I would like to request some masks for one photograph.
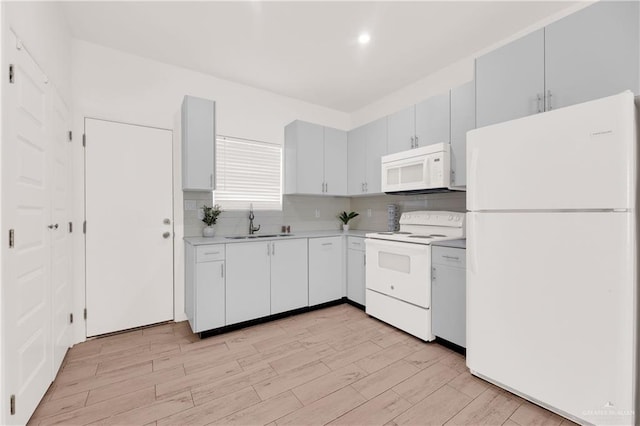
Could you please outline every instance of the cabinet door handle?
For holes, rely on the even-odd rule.
[[[322,243],[322,246],[330,246],[334,244],[330,242],[328,243]]]
[[[225,264],[221,263],[221,277],[224,278],[224,265]]]
[[[537,99],[537,112],[539,113],[543,112],[542,109],[542,96],[539,94],[536,95]]]
[[[553,109],[552,102],[552,94],[550,90],[547,90],[546,103],[547,101],[547,109],[545,110],[549,111]]]
[[[328,193],[328,183],[325,183],[325,193]]]
[[[272,243],[272,253],[271,251],[272,256],[275,255],[275,243]]]
[[[213,255],[221,253],[218,251],[214,252],[206,252],[203,254],[208,255]]]
[[[270,244],[268,242],[267,245],[267,255],[270,256],[271,256],[270,251],[270,246],[269,248]]]
[[[418,148],[419,146],[419,140],[418,136],[415,136],[415,146],[413,147]]]

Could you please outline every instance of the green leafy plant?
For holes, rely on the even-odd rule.
[[[204,216],[202,220],[207,226],[213,226],[217,221],[218,217],[222,211],[219,204],[215,204],[213,207],[203,206]]]
[[[344,211],[338,215],[338,217],[343,224],[347,225],[350,220],[360,215],[359,214],[359,213],[353,211],[348,213]]]

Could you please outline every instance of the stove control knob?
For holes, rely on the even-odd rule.
[[[449,221],[453,220],[453,216],[451,215],[449,215],[448,218]]]

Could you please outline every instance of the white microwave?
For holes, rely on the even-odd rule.
[[[446,143],[438,143],[384,156],[381,159],[382,192],[396,194],[408,194],[438,192],[449,192],[450,180],[450,145]]]

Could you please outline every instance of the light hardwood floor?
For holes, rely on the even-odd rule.
[[[368,316],[360,310],[345,304],[303,314],[201,340],[191,333],[187,322],[161,325],[88,341],[70,349],[60,372],[31,419],[30,424],[76,424],[177,425],[236,424],[306,425],[312,424],[389,425],[561,425],[572,423],[470,375],[462,356],[434,343],[425,343]]]

